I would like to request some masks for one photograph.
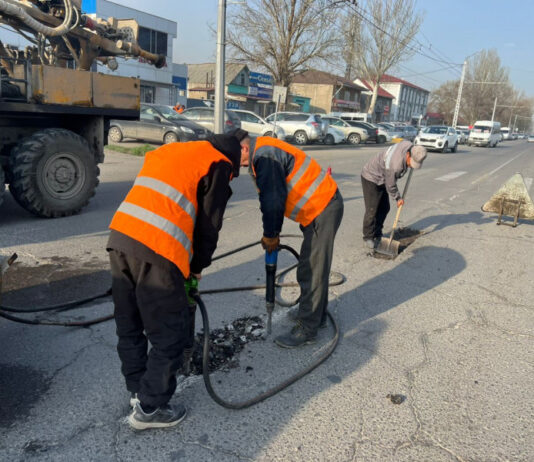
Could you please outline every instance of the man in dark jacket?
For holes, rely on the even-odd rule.
[[[271,137],[259,137],[253,140],[244,133],[235,135],[241,140],[242,146],[241,166],[248,166],[259,193],[260,206],[263,220],[263,236],[261,240],[263,246],[269,253],[277,249],[280,242],[279,236],[285,216],[299,223],[303,234],[303,238],[297,270],[297,278],[301,291],[298,313],[296,317],[296,325],[287,333],[274,338],[277,345],[286,348],[293,348],[315,342],[319,327],[326,326],[329,276],[332,262],[335,236],[340,225],[344,211],[343,199],[332,176],[321,169],[318,163],[299,149],[291,145]]]
[[[361,179],[365,205],[365,213],[363,223],[363,231],[364,247],[374,249],[381,238],[384,222],[390,209],[389,196],[393,198],[399,208],[404,202],[397,186],[397,180],[404,176],[408,168],[420,169],[427,154],[426,149],[422,146],[414,145],[408,141],[402,141],[381,152],[369,160],[362,170]]]
[[[127,420],[134,429],[158,428],[176,425],[185,417],[186,411],[183,405],[168,405],[176,387],[176,373],[181,364],[183,351],[189,336],[191,319],[184,283],[190,275],[200,278],[202,270],[210,265],[216,246],[226,204],[232,193],[228,182],[239,175],[240,145],[236,138],[226,135],[215,135],[206,141],[165,145],[147,154],[144,164],[131,190],[113,218],[107,249],[109,253],[113,281],[112,286],[118,341],[117,347],[127,388],[131,395],[133,409]],[[152,346],[148,352],[148,341]]]

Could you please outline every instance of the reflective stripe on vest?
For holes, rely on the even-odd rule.
[[[148,177],[138,176],[133,185],[143,186],[151,189],[167,197],[171,200],[179,205],[190,216],[194,223],[196,222],[196,212],[195,207],[181,192],[169,185],[159,180]]]
[[[284,215],[304,226],[308,226],[326,207],[337,190],[337,186],[332,177],[324,172],[316,161],[297,148],[277,139],[269,137],[257,137],[254,154],[259,149],[263,147],[270,147],[278,149],[287,155],[294,158],[294,165],[292,171],[287,175],[286,180],[288,191]],[[255,173],[252,161],[252,168]]]
[[[191,259],[192,255],[191,251],[192,243],[184,231],[173,223],[166,219],[160,216],[137,205],[126,202],[123,202],[117,211],[129,215],[153,226],[168,234],[183,245],[189,254]]]
[[[309,187],[297,204],[295,206],[289,217],[295,221],[298,214],[316,191],[319,186],[326,176],[325,172],[321,171],[319,175]]]

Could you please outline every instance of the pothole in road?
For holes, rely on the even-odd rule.
[[[399,255],[410,246],[414,242],[420,237],[425,233],[425,232],[410,228],[400,228],[395,231],[394,239],[399,241]],[[391,257],[377,252],[373,252],[373,257],[380,259],[391,260]]]
[[[238,355],[250,342],[261,341],[265,339],[265,328],[263,320],[260,317],[254,316],[252,317],[245,317],[237,319],[220,329],[214,329],[210,333],[209,373],[218,370],[227,371],[233,368],[237,368],[239,365]],[[190,375],[202,375],[203,338],[203,333],[196,333],[192,358]]]

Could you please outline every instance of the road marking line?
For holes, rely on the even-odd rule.
[[[527,149],[511,159],[510,159],[501,165],[490,172],[486,174],[485,174],[472,182],[471,184],[474,185],[484,180],[498,171],[502,168],[504,167],[524,154],[524,153],[528,151],[528,149]]]
[[[534,178],[528,177],[526,178],[524,178],[524,180],[527,190],[530,191],[531,185],[532,187],[533,179]]]
[[[466,171],[458,171],[456,172],[452,172],[443,176],[436,178],[435,179],[435,180],[442,181],[446,182],[457,178],[467,173]]]

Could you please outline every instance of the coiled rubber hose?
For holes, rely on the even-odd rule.
[[[209,320],[206,307],[200,296],[200,293],[215,293],[252,290],[265,288],[265,284],[255,286],[247,286],[209,290],[191,294],[195,300],[201,312],[204,333],[203,338],[202,373],[205,386],[211,398],[222,407],[235,410],[245,409],[270,398],[299,380],[312,371],[329,358],[338,345],[340,334],[339,327],[331,312],[326,312],[334,328],[335,332],[333,337],[324,353],[305,368],[274,387],[250,399],[239,402],[230,402],[219,396],[213,387],[209,371]],[[6,311],[15,312],[41,312],[57,310],[71,310],[85,303],[111,295],[111,289],[102,294],[61,305],[54,305],[35,309],[25,310],[9,307],[0,307],[0,316],[16,322],[35,325],[48,325],[78,327],[86,327],[112,319],[112,315],[81,322],[60,322],[41,320],[31,320],[17,317],[7,314]],[[218,256],[212,260],[220,259],[260,244],[260,242],[255,242],[243,246]],[[299,255],[291,246],[281,245],[279,249],[289,251],[298,261]],[[293,265],[277,274],[276,281],[296,266]],[[340,274],[340,278],[329,285],[338,285],[344,282],[344,276]],[[292,306],[298,303],[298,299],[293,302],[276,302],[285,306]],[[276,283],[277,288],[295,286],[297,283],[282,284]],[[299,236],[287,235],[282,237],[301,237]]]

